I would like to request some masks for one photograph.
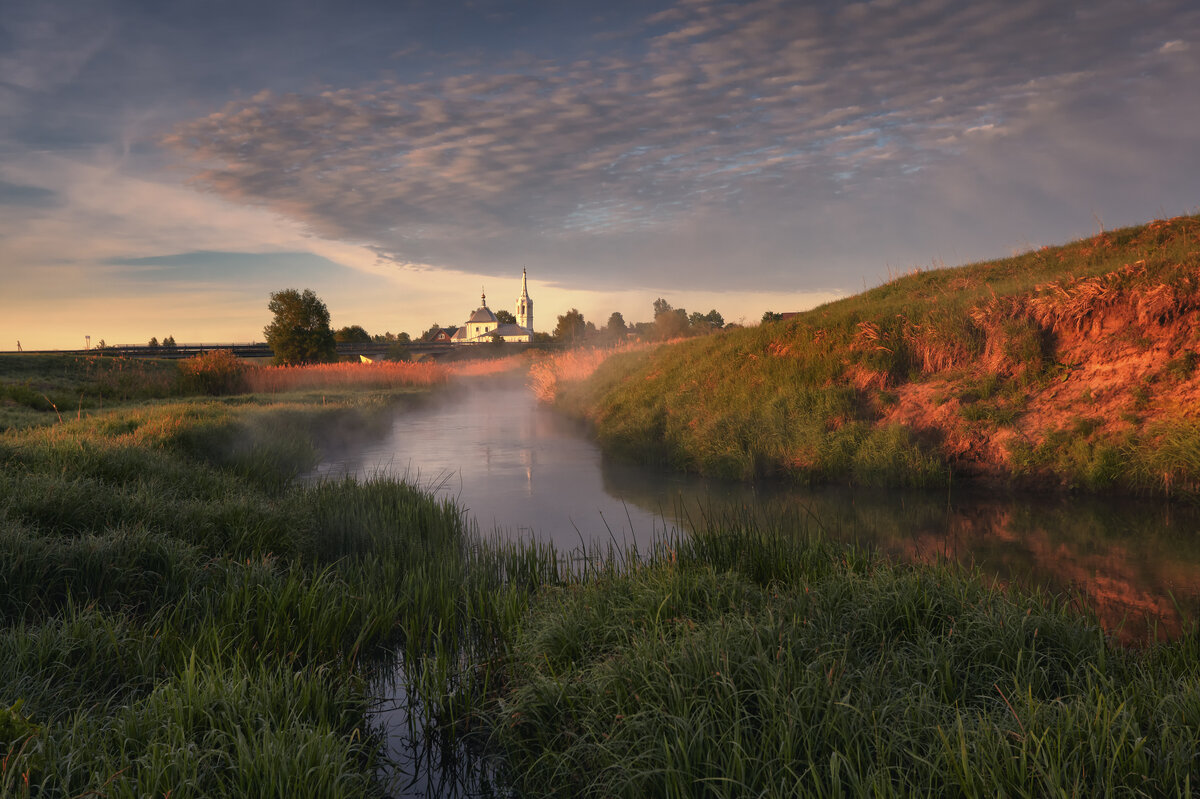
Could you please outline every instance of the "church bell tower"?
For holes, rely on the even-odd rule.
[[[525,269],[523,267],[522,280],[522,292],[516,303],[516,313],[517,325],[527,330],[532,336],[533,330],[533,304],[528,294]]]

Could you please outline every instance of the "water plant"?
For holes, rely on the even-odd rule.
[[[827,542],[813,523],[710,512],[690,537],[568,555],[537,543],[486,542],[460,510],[400,481],[380,478],[315,482],[298,478],[330,437],[373,431],[407,395],[354,390],[131,405],[0,436],[0,794],[20,796],[382,796],[392,781],[412,790],[440,758],[456,770],[433,788],[490,787],[500,794],[584,796],[1040,795],[1190,795],[1200,776],[1200,635],[1191,627],[1173,642],[1125,650],[1062,598],[1000,588],[952,565],[895,566],[876,554]],[[862,445],[840,455],[887,470],[890,454],[911,446],[899,432],[858,430]],[[440,756],[389,764],[387,737],[427,742]],[[816,391],[791,401],[852,414],[851,396]],[[380,730],[375,711],[387,699],[408,705],[399,729]],[[1194,430],[1162,430],[1176,439],[1186,458]]]

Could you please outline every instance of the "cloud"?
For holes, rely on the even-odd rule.
[[[199,182],[236,203],[261,204],[302,221],[322,237],[365,243],[395,259],[488,273],[507,273],[522,262],[611,286],[644,272],[648,259],[667,271],[694,273],[713,287],[752,279],[719,261],[732,252],[756,252],[758,286],[779,285],[803,262],[809,280],[830,281],[838,272],[817,259],[838,247],[859,260],[880,242],[857,249],[834,237],[846,224],[828,225],[833,205],[856,217],[879,206],[876,193],[910,191],[930,199],[930,215],[947,209],[928,180],[986,160],[1003,139],[1078,163],[1078,174],[1055,170],[1057,179],[1081,192],[1101,189],[1072,150],[1139,151],[1138,142],[1190,120],[1198,91],[1185,78],[1194,61],[1173,37],[1200,33],[1200,15],[1182,0],[1048,4],[1035,0],[962,4],[941,0],[805,7],[783,0],[693,0],[645,19],[640,53],[582,53],[576,61],[524,59],[510,66],[414,81],[385,81],[309,93],[266,92],[178,126],[166,143],[203,164]],[[1165,78],[1177,94],[1176,111],[1145,120],[1142,131],[1108,128]],[[1164,75],[1150,58],[1168,51],[1182,64]],[[1083,139],[1068,141],[1044,123],[1053,117]],[[1046,179],[1020,168],[1029,195]],[[1116,129],[1135,140],[1115,141]]]
[[[0,206],[13,206],[29,208],[51,208],[60,204],[61,200],[55,192],[42,187],[7,182],[0,179]]]

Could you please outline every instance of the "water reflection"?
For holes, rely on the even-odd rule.
[[[1096,613],[1102,625],[1129,643],[1144,641],[1149,633],[1161,638],[1179,634],[1184,616],[1194,619],[1200,606],[1200,516],[1195,508],[1159,503],[1079,498],[1016,496],[964,489],[943,493],[849,489],[825,487],[804,490],[778,485],[741,486],[711,481],[675,479],[669,487],[650,485],[647,474],[632,474],[627,466],[603,461],[605,489],[629,502],[657,511],[670,511],[675,519],[696,518],[712,508],[735,508],[770,524],[789,518],[795,526],[818,526],[831,538],[866,546],[906,562],[954,561],[975,568],[1000,581],[1067,594]]]
[[[1017,496],[958,489],[941,493],[731,484],[617,462],[602,456],[580,425],[538,405],[524,386],[509,383],[459,389],[436,404],[398,413],[388,435],[351,451],[333,454],[317,471],[322,475],[387,473],[406,476],[460,503],[484,532],[507,538],[536,537],[569,551],[582,543],[647,542],[666,531],[685,530],[701,516],[732,507],[769,519],[789,518],[806,525],[818,524],[831,538],[862,544],[907,561],[951,560],[973,566],[996,579],[1072,594],[1095,611],[1107,629],[1116,630],[1127,640],[1140,640],[1155,625],[1160,635],[1174,635],[1181,629],[1180,609],[1192,616],[1200,606],[1200,516],[1196,509],[1159,503]]]
[[[1160,638],[1179,633],[1182,611],[1193,618],[1200,604],[1200,516],[1195,508],[1097,499],[1017,497],[967,490],[939,493],[730,484],[621,463],[604,458],[579,425],[537,404],[522,385],[493,385],[480,389],[461,388],[436,403],[398,413],[388,433],[369,443],[357,442],[328,457],[314,476],[387,474],[405,476],[459,503],[485,533],[508,538],[537,537],[566,551],[585,543],[646,543],[667,531],[686,531],[706,518],[724,513],[757,515],[765,524],[821,529],[831,538],[867,546],[907,562],[951,560],[973,566],[997,580],[1070,593],[1097,614],[1104,626],[1128,641],[1144,641],[1153,629]],[[408,702],[403,669],[398,669],[377,691],[383,702],[373,717],[385,731],[391,764],[380,776],[391,796],[475,796],[491,792],[491,772],[461,749],[442,745],[421,733],[431,727]]]

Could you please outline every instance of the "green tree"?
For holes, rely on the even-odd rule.
[[[177,348],[177,344],[172,334],[163,339],[162,343],[162,347],[165,349],[173,350]]]
[[[327,307],[311,290],[306,289],[301,293],[293,288],[272,293],[268,308],[274,315],[274,320],[264,328],[264,335],[275,356],[275,362],[285,364],[303,364],[335,361],[337,356],[335,338],[329,323],[330,317]]]
[[[721,329],[724,325],[724,320],[722,315],[714,309],[705,314],[694,312],[689,316],[689,323],[693,333],[711,333],[712,331]]]
[[[655,337],[661,340],[675,338],[687,335],[689,328],[689,320],[686,310],[682,308],[674,308],[665,299],[659,298],[653,304],[654,311]]]
[[[502,324],[516,324],[517,320],[514,314],[506,310],[496,310],[495,314],[499,323]]]
[[[411,360],[411,354],[408,346],[410,342],[407,340],[402,341],[398,339],[395,342],[391,343],[384,357],[384,360],[398,362]]]
[[[370,343],[372,338],[362,326],[358,325],[354,325],[338,329],[334,334],[336,343]]]
[[[576,308],[572,308],[565,314],[558,316],[556,325],[553,335],[556,340],[573,346],[581,342],[586,333],[587,327],[583,316]]]
[[[617,340],[624,340],[627,336],[629,331],[622,314],[619,312],[614,311],[609,318],[605,329],[609,336]]]
[[[761,321],[762,323],[766,323],[774,321],[778,321],[782,318],[782,314],[773,312],[767,309],[763,314]]]
[[[147,347],[153,350],[157,350],[160,346],[157,337],[151,337],[148,343]]]

